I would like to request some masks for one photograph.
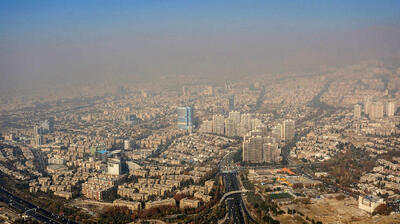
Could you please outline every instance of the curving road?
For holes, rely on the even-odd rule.
[[[43,223],[50,224],[77,224],[77,223],[67,219],[64,217],[55,214],[50,212],[27,201],[7,191],[7,190],[2,187],[0,187],[0,201],[2,201],[6,203],[11,207],[15,209],[24,213],[24,214],[34,218],[39,221]]]

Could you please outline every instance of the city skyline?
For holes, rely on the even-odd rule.
[[[220,224],[347,224],[400,224],[400,1],[359,0],[341,1],[255,1],[195,1],[174,0],[136,1],[116,0],[76,1],[0,1],[0,223],[55,224],[155,223]]]

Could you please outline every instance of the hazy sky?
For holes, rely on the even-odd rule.
[[[400,1],[369,1],[365,0],[355,1],[262,1],[234,0],[222,1],[214,0],[190,1],[186,0],[140,1],[132,1],[50,0],[46,1],[34,0],[2,0],[0,4],[0,88],[4,89],[59,81],[68,82],[79,79],[88,80],[112,76],[156,76],[172,74],[213,75],[243,75],[261,74],[278,71],[313,69],[323,65],[338,65],[355,63],[361,60],[400,55]]]

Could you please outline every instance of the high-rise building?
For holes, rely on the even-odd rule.
[[[276,140],[276,141],[280,142],[282,139],[282,126],[283,125],[280,124],[276,125],[276,126],[272,128],[272,138],[273,136]]]
[[[117,159],[111,158],[113,159],[109,159],[107,163],[107,174],[112,175],[120,175],[121,173],[121,161],[118,159]]]
[[[208,91],[207,91],[209,96],[214,96],[214,87],[212,86],[208,86]]]
[[[224,135],[225,133],[224,127],[225,125],[225,119],[223,115],[214,115],[213,118],[213,133],[221,135]]]
[[[262,123],[260,119],[253,118],[251,114],[242,114],[236,111],[231,111],[226,119],[223,115],[214,115],[212,121],[203,121],[199,129],[199,132],[206,133],[210,133],[210,132],[221,135],[225,135],[230,137],[239,136],[243,136],[250,131],[254,131],[258,128],[261,130],[263,134],[266,134],[267,127]]]
[[[39,125],[35,125],[34,128],[34,132],[33,130],[34,134],[33,132],[34,135],[38,135],[42,133],[41,127]]]
[[[139,123],[139,121],[138,117],[134,114],[129,114],[124,117],[124,121],[126,124],[130,124],[131,125]]]
[[[187,96],[187,91],[185,86],[182,86],[182,94],[183,96]]]
[[[225,119],[225,135],[232,137],[233,136],[239,136],[240,134],[239,128],[241,116],[240,112],[236,111],[233,111],[229,112],[229,115],[227,119]]]
[[[50,133],[54,131],[54,119],[52,118],[49,119],[44,121],[39,124],[34,126],[34,134],[46,134]]]
[[[253,136],[249,135],[251,136],[246,136],[244,137],[243,146],[243,161],[253,163],[262,163],[263,161],[263,140],[262,136]]]
[[[260,135],[265,136],[269,135],[268,134],[268,129],[266,125],[261,123],[262,124],[258,124],[254,129],[255,132],[260,133]],[[272,137],[267,137],[270,138]]]
[[[277,143],[272,143],[268,142],[263,144],[263,162],[274,163],[280,162],[282,159],[281,154],[281,150],[278,145]]]
[[[273,163],[278,162],[282,160],[281,151],[277,143],[274,143],[275,139],[271,137],[267,137],[260,135],[260,131],[252,131],[244,136],[243,147],[243,161],[253,163],[263,163],[261,162]]]
[[[241,114],[241,122],[242,122],[247,125],[249,124],[251,119],[253,118],[252,114],[244,113],[246,114]]]
[[[199,132],[204,133],[213,133],[213,121],[209,120],[206,120],[205,122],[204,120],[199,129]]]
[[[226,118],[225,121],[225,135],[229,137],[232,137],[237,135],[236,131],[236,127],[233,119],[231,118]]]
[[[41,134],[37,134],[33,137],[35,138],[31,140],[33,140],[33,144],[31,144],[35,146],[38,147],[44,144],[44,139],[42,135]]]
[[[228,107],[230,112],[231,111],[235,110],[235,97],[234,95],[230,95],[229,98]]]
[[[288,141],[290,141],[294,139],[295,133],[295,122],[292,120],[286,120],[283,122],[282,129],[282,133],[281,135],[283,140]]]
[[[191,130],[193,127],[192,121],[193,117],[193,112],[192,107],[177,107],[177,114],[178,116],[177,121],[177,125],[179,129],[184,130]]]
[[[353,110],[354,114],[354,119],[360,119],[361,117],[361,105],[357,104],[355,105],[354,106],[354,112]]]
[[[129,139],[125,139],[124,142],[124,150],[129,150],[131,147],[130,140]]]
[[[370,96],[365,96],[364,99],[364,113],[365,115],[369,115],[370,109],[372,103],[372,99],[374,99]]]
[[[369,108],[369,117],[371,120],[380,119],[378,118],[383,118],[384,114],[384,104],[381,102],[375,102],[371,104]]]
[[[238,111],[232,111],[230,112],[229,113],[229,118],[233,119],[234,122],[237,127],[240,123],[241,119],[241,113]]]
[[[394,116],[396,111],[396,107],[395,102],[388,102],[386,106],[386,115],[389,116]]]
[[[53,132],[54,130],[54,118],[50,118],[48,119],[49,127],[49,132]]]
[[[260,119],[254,118],[255,119],[250,119],[248,129],[248,131],[252,131],[256,129],[258,127],[263,125],[263,124]]]
[[[231,85],[227,80],[225,83],[225,87],[227,90],[231,89]]]
[[[245,113],[247,114],[241,114],[241,118],[239,128],[240,135],[245,135],[247,132],[252,131],[252,122],[253,116],[251,114]]]

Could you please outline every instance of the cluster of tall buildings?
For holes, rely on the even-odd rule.
[[[243,161],[253,163],[274,163],[282,161],[280,145],[281,142],[289,142],[293,140],[295,136],[295,122],[292,120],[286,120],[275,126],[271,131],[264,125],[260,119],[254,118],[252,114],[247,113],[243,114],[237,111],[231,111],[227,117],[220,115],[214,115],[212,120],[204,121],[200,127],[199,132],[206,133],[213,133],[230,137],[239,136],[243,136]]]
[[[278,143],[277,144],[276,139],[270,136],[266,136],[266,133],[259,129],[250,132],[244,136],[243,147],[243,161],[253,163],[264,163],[262,162],[273,163],[280,162],[282,159],[281,154],[281,150]]]
[[[258,126],[262,125],[262,123],[258,118],[253,118],[253,114],[242,114],[237,111],[231,111],[227,118],[222,115],[214,115],[212,120],[204,121],[200,127],[199,132],[206,133],[212,133],[220,135],[223,135],[231,137],[238,136],[242,136],[249,132],[249,131],[253,130]]]
[[[243,140],[243,161],[253,163],[276,163],[282,160],[281,154],[281,150],[278,144],[282,141],[288,142],[294,139],[295,135],[295,122],[292,120],[285,120],[282,124],[276,125],[270,133],[264,126],[257,126],[256,128],[245,135]]]
[[[54,119],[52,118],[47,120],[46,120],[37,125],[34,126],[34,134],[36,135],[47,134],[53,132],[54,128]]]
[[[271,132],[271,136],[273,137],[279,142],[283,141],[288,142],[293,140],[295,136],[295,122],[292,120],[289,119],[282,122],[284,123],[280,124],[279,124],[272,128]]]
[[[52,118],[49,119],[44,121],[39,124],[34,126],[33,134],[31,142],[32,142],[32,145],[37,146],[39,146],[45,144],[45,140],[43,136],[44,135],[50,133],[54,131],[54,119]]]
[[[139,120],[135,114],[129,114],[124,117],[124,122],[127,124],[135,124],[139,123]]]
[[[364,109],[360,104],[356,104],[353,111],[355,120],[356,119],[360,119],[362,115],[362,111],[369,119],[374,120],[382,118],[386,116],[390,117],[395,115],[396,111],[396,106],[395,102],[390,102],[374,101],[367,97],[364,102]]]

